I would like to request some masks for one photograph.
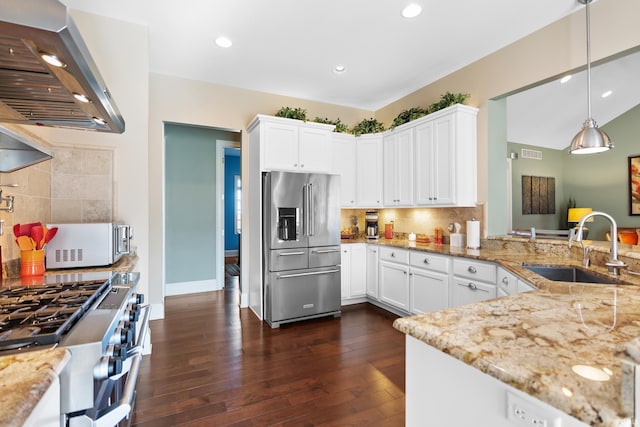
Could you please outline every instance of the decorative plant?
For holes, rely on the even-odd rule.
[[[424,116],[428,114],[428,111],[422,108],[418,107],[414,107],[409,109],[402,111],[394,120],[391,127],[393,128],[401,125]]]
[[[348,127],[345,123],[341,122],[340,118],[339,118],[334,121],[331,120],[327,118],[324,118],[316,117],[313,121],[317,123],[330,124],[335,125],[334,132],[343,133],[348,133],[349,131]]]
[[[385,131],[384,125],[373,118],[368,119],[364,119],[356,125],[354,127],[351,132],[357,136],[363,134],[367,134],[381,132]]]
[[[446,93],[442,95],[439,101],[430,105],[427,110],[430,113],[446,108],[457,103],[462,104],[470,97],[470,94],[462,93],[453,94],[453,93],[447,91]]]
[[[280,117],[300,120],[304,121],[308,120],[306,116],[307,112],[304,108],[297,108],[283,107],[276,112],[275,116]]]

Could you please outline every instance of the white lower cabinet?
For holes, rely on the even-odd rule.
[[[352,244],[345,244],[341,245],[341,295],[343,301],[353,298],[365,297],[366,293],[366,264],[365,243],[354,243]]]
[[[453,307],[470,303],[477,302],[498,297],[497,296],[496,278],[497,280],[496,264],[463,258],[453,258],[453,272],[454,276],[452,290],[450,298],[450,305]]]
[[[499,296],[510,295],[518,293],[518,287],[517,283],[518,279],[515,275],[505,269],[501,267],[497,267],[497,283]]]
[[[378,278],[378,251],[379,249],[377,245],[367,245],[366,252],[366,293],[368,297],[377,300],[379,299]]]
[[[380,301],[393,306],[408,313],[410,308],[409,287],[409,251],[386,247],[380,247],[379,252],[379,297]]]
[[[449,257],[425,252],[410,251],[410,313],[417,314],[444,309],[449,306]]]

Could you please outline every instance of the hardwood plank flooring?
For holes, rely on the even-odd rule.
[[[392,328],[394,315],[368,304],[345,307],[341,318],[324,318],[290,324],[274,329],[261,322],[247,309],[238,309],[237,277],[228,276],[226,289],[220,291],[168,297],[165,306],[165,319],[150,322],[153,353],[143,359],[138,379],[136,405],[132,422],[133,426],[219,426],[252,427],[279,426],[285,427],[338,426],[404,426],[404,335]]]

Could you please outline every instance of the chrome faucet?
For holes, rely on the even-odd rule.
[[[604,264],[608,267],[609,273],[616,276],[620,274],[620,269],[628,266],[622,261],[618,259],[617,225],[615,219],[611,216],[603,212],[594,211],[582,217],[577,227],[577,231],[569,240],[569,248],[571,245],[572,241],[581,242],[583,241],[583,229],[585,221],[594,216],[602,216],[606,218],[610,221],[611,225],[610,232],[611,238],[610,259]]]

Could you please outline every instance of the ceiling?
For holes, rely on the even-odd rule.
[[[508,97],[507,98],[507,139],[511,142],[560,150],[568,148],[573,138],[580,130],[584,121],[588,118],[587,87],[587,70],[573,75],[568,82],[562,83],[557,79]],[[597,123],[601,127],[640,103],[640,86],[637,82],[637,77],[640,73],[640,49],[627,55],[593,67],[591,71],[591,87],[592,117]],[[605,98],[600,97],[606,91],[612,91],[611,95]]]
[[[60,0],[70,8],[148,26],[150,42],[150,72],[163,74],[374,111],[537,30],[583,7],[577,0],[538,0],[534,2],[519,0],[348,0],[303,1],[299,0],[134,0]],[[411,1],[422,6],[422,14],[412,19],[402,18],[401,9]],[[219,35],[232,39],[233,46],[225,49],[216,46],[214,41]],[[340,63],[347,68],[343,73],[334,73],[333,69]]]

